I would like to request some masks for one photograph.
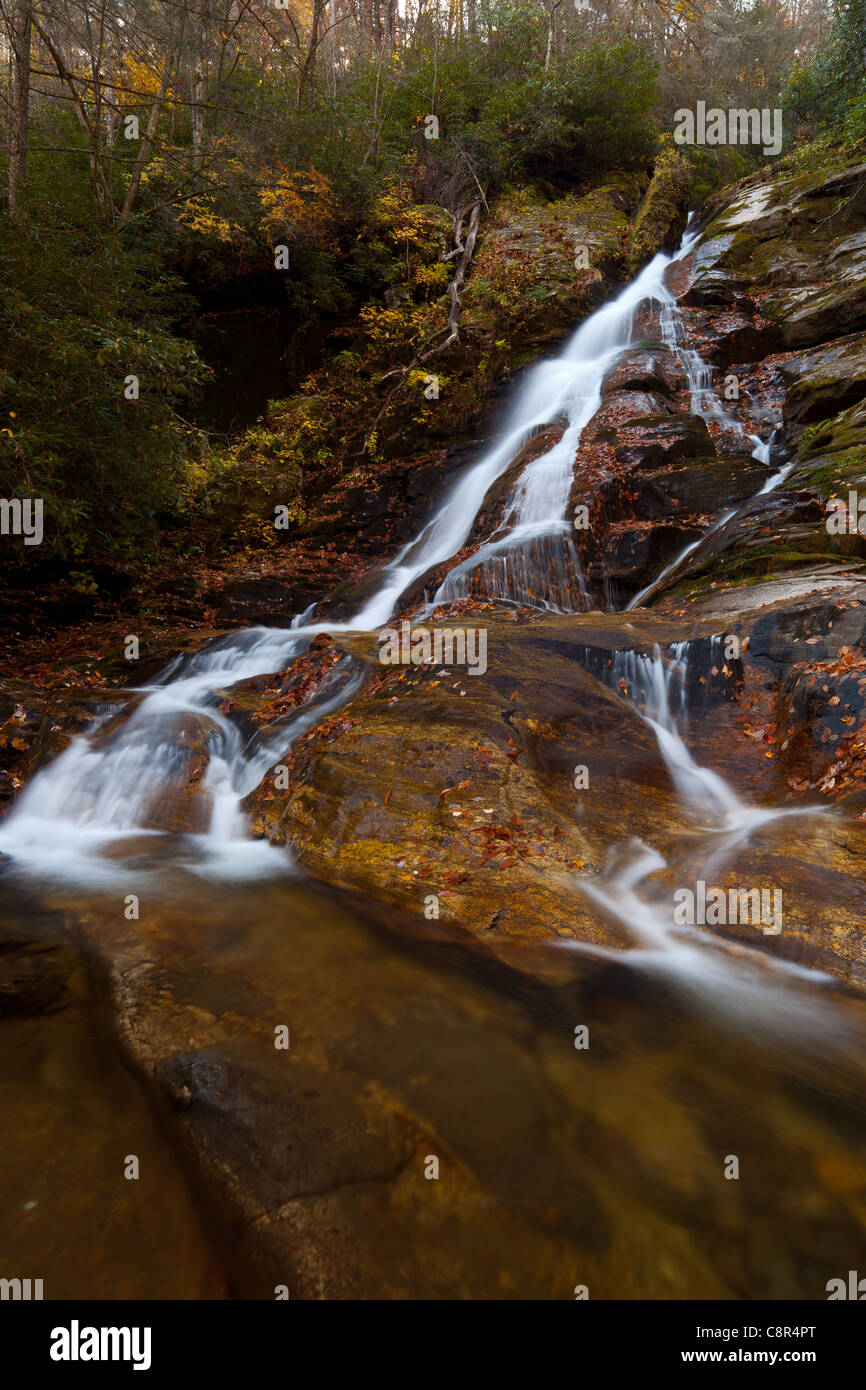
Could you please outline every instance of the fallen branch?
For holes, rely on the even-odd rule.
[[[453,343],[459,340],[459,316],[466,275],[471,262],[478,233],[482,203],[486,204],[482,190],[481,197],[468,209],[460,209],[455,218],[455,239],[459,244],[442,260],[447,260],[459,252],[461,258],[454,276],[447,289],[451,302],[447,323],[427,339],[424,346],[441,333],[448,333],[447,338],[438,346],[420,350],[408,366],[397,368],[379,378],[378,386],[395,375],[399,378],[380,409],[366,438],[360,455],[365,454],[379,423],[406,377],[421,364],[441,354]],[[467,211],[469,212],[469,223],[465,241],[461,244],[459,240]]]
[[[450,344],[459,340],[459,314],[462,303],[462,292],[467,271],[471,262],[478,231],[482,204],[480,200],[472,206],[469,226],[460,261],[455,275],[448,288],[451,304],[448,321],[449,337],[435,349],[431,349],[416,361],[424,361],[445,351]]]

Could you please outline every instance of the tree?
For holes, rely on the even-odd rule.
[[[28,129],[30,110],[30,87],[32,12],[30,0],[14,0],[9,15],[4,9],[4,19],[10,45],[11,73],[10,147],[8,194],[10,212],[14,217],[20,213],[20,202],[26,180]]]

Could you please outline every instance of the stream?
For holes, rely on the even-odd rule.
[[[568,517],[575,449],[601,402],[603,380],[635,339],[638,311],[649,305],[687,380],[693,413],[742,435],[767,473],[759,495],[783,486],[791,465],[774,460],[772,429],[764,440],[728,413],[700,356],[688,347],[667,272],[694,249],[699,235],[688,230],[674,256],[658,254],[619,296],[581,323],[555,359],[538,363],[519,386],[498,440],[451,485],[430,521],[382,570],[375,588],[349,620],[335,624],[309,608],[278,629],[236,631],[172,661],[154,682],[135,691],[126,719],[109,716],[34,776],[0,829],[8,917],[22,939],[56,943],[79,921],[90,945],[117,932],[126,896],[134,893],[172,970],[182,970],[198,1008],[200,979],[223,978],[277,994],[299,1039],[293,1060],[326,1054],[329,1066],[387,1091],[437,1134],[466,1179],[436,1230],[437,1252],[425,1266],[429,1212],[393,1217],[411,1256],[375,1215],[360,1216],[381,1296],[571,1298],[578,1283],[600,1298],[824,1298],[826,1282],[866,1262],[864,1213],[863,1004],[827,976],[673,916],[661,871],[674,868],[679,883],[717,882],[745,850],[793,816],[803,836],[824,832],[824,810],[754,805],[690,751],[690,730],[705,713],[689,706],[690,642],[615,652],[603,669],[593,657],[590,592]],[[608,844],[601,872],[572,876],[566,892],[623,936],[623,950],[573,939],[501,947],[493,967],[480,948],[441,925],[423,931],[407,915],[309,881],[288,848],[252,838],[241,803],[305,730],[341,709],[368,678],[365,664],[347,653],[291,718],[247,738],[220,705],[236,683],[285,669],[319,633],[377,634],[420,578],[461,552],[489,490],[530,438],[555,421],[565,421],[561,439],[514,480],[498,528],[428,594],[422,618],[469,595],[564,615],[587,630],[585,668],[649,728],[677,798],[682,823],[663,850],[637,836]],[[132,1079],[94,1043],[88,999],[103,988],[99,969],[71,988],[52,1023],[15,1021],[2,1084],[15,1145],[4,1156],[9,1202],[0,1268],[37,1260],[48,1296],[67,1297],[71,1265],[83,1270],[74,1291],[85,1296],[217,1297],[237,1292],[221,1271],[210,1208],[193,1202]],[[96,1270],[92,1206],[71,1192],[86,1187],[88,1166],[117,1171],[129,1152],[147,1154],[146,1177],[117,1195]],[[208,765],[198,787],[199,827],[183,835],[159,823],[166,785],[187,775],[193,748],[206,748]],[[693,540],[627,605],[634,617],[704,544]],[[720,515],[706,538],[722,529],[747,502]],[[589,1030],[585,1052],[574,1041],[578,1027]],[[740,1177],[725,1175],[734,1155]]]

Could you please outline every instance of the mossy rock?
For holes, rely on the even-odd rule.
[[[797,371],[794,383],[787,391],[784,406],[784,420],[789,424],[806,425],[840,413],[859,403],[866,395],[866,333],[845,340],[809,360],[805,371]]]
[[[648,416],[626,421],[622,431],[628,429],[630,437],[621,436],[621,441],[616,451],[617,458],[631,469],[654,470],[688,459],[709,458],[714,452],[714,445],[705,422],[700,417],[688,415]]]
[[[866,166],[834,156],[807,170],[786,168],[755,176],[733,193],[709,222],[698,254],[699,270],[693,294],[722,287],[727,276],[731,289],[774,287],[775,293],[761,302],[762,313],[778,325],[786,348],[822,343],[838,335],[840,324],[846,333],[866,327],[866,239],[862,230],[866,207]]]
[[[689,199],[693,180],[693,166],[678,151],[665,150],[657,161],[652,180],[635,218],[629,238],[627,256],[628,269],[633,273],[663,247],[674,245],[679,239],[686,225]]]
[[[807,453],[831,454],[838,452],[847,452],[855,449],[866,450],[866,401],[862,401],[817,427],[804,442]]]

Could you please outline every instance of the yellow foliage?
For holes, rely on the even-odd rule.
[[[162,77],[162,64],[150,65],[127,53],[123,58],[118,82],[123,90],[118,93],[119,102],[125,106],[137,106],[154,97],[158,91]]]
[[[189,198],[178,212],[178,220],[185,226],[198,235],[216,240],[229,245],[240,235],[242,230],[238,224],[230,221],[214,211],[205,197]]]
[[[319,246],[328,246],[332,239],[336,222],[336,206],[331,181],[315,169],[290,171],[281,166],[276,170],[265,170],[263,177],[269,186],[260,191],[259,197],[263,210],[261,222],[262,229],[269,238],[289,234],[294,238],[310,241]]]
[[[386,357],[390,356],[402,346],[421,340],[444,323],[444,313],[435,304],[405,305],[392,309],[384,306],[366,305],[361,310],[359,316],[364,328],[370,349],[375,353],[384,353]]]
[[[420,250],[428,248],[431,240],[431,228],[429,210],[411,203],[405,190],[392,188],[377,200],[371,212],[371,224],[396,246],[403,248],[407,242],[410,247]]]
[[[444,290],[449,282],[449,271],[447,266],[440,261],[431,265],[423,265],[415,272],[414,281],[416,286],[430,290]]]

